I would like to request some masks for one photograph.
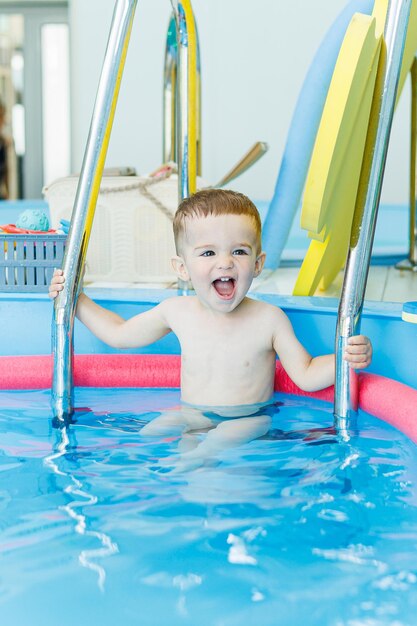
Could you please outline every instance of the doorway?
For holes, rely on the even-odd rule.
[[[8,199],[33,199],[42,198],[42,188],[56,178],[70,174],[70,82],[68,13],[67,2],[39,2],[33,0],[29,2],[0,2],[0,99],[5,109],[5,122],[3,133],[6,138],[8,163],[7,172]]]

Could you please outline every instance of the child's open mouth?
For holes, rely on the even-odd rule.
[[[235,280],[232,278],[221,278],[216,280],[212,283],[217,293],[221,298],[226,299],[230,299],[233,297],[235,290]]]

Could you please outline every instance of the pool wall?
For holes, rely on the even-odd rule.
[[[379,303],[367,302],[364,308],[361,331],[372,339],[374,350],[374,359],[368,371],[385,376],[417,388],[417,326],[401,320],[402,305],[395,303]],[[52,304],[46,294],[0,293],[0,355],[22,355],[51,354],[51,334]],[[337,299],[329,298],[291,297],[257,294],[256,298],[281,307],[288,315],[299,339],[313,355],[333,352],[338,303]],[[137,289],[86,289],[86,293],[101,305],[127,318],[146,310],[162,300],[177,294],[175,290]],[[83,326],[76,321],[74,342],[76,354],[112,353],[119,352],[98,340]],[[170,334],[154,344],[141,349],[134,349],[122,351],[126,353],[165,354],[178,354],[180,350],[176,336]]]

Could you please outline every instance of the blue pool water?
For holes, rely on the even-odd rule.
[[[417,607],[417,467],[415,447],[405,436],[375,418],[360,414],[360,435],[344,443],[333,433],[332,407],[323,402],[276,395],[277,407],[267,436],[216,454],[197,469],[179,473],[167,472],[164,459],[177,457],[178,434],[144,438],[140,432],[143,425],[179,404],[178,390],[104,390],[78,389],[76,399],[78,408],[75,423],[60,431],[52,426],[48,392],[1,392],[0,397],[0,623],[9,626],[83,626],[87,624],[135,626],[239,626],[250,623],[266,626],[414,626]]]

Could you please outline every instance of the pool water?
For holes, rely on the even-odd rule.
[[[179,404],[178,390],[107,390],[77,389],[77,411],[74,423],[64,429],[53,428],[47,391],[0,393],[0,623],[8,626],[141,625],[241,626],[252,622],[264,626],[415,626],[417,599],[417,471],[416,448],[405,436],[372,416],[359,415],[360,435],[344,443],[333,432],[332,407],[325,403],[276,394],[276,410],[268,433],[259,439],[216,453],[197,469],[172,473],[164,460],[178,456],[179,433],[157,437],[140,436],[143,425]]]

